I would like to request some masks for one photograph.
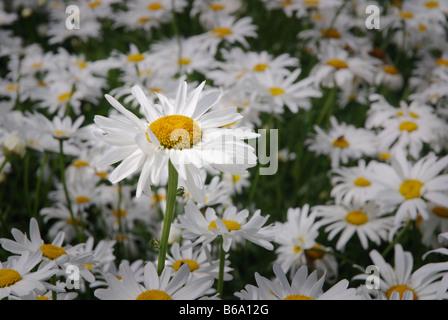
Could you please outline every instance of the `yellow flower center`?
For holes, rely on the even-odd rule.
[[[389,160],[391,157],[391,153],[387,152],[382,152],[384,153],[380,153],[378,156],[380,160],[385,161]]]
[[[256,72],[263,72],[267,67],[268,69],[269,65],[264,63],[262,63],[255,65],[253,68],[253,70]]]
[[[140,23],[145,23],[151,20],[150,19],[149,17],[141,17],[137,19],[137,22]]]
[[[79,196],[75,198],[75,201],[78,203],[88,203],[90,202],[90,198],[86,196]]]
[[[191,60],[186,58],[181,58],[183,59],[179,59],[178,62],[179,65],[187,65],[191,63]]]
[[[331,59],[327,61],[326,64],[331,66],[338,70],[348,68],[348,64],[344,61],[339,59]]]
[[[412,12],[408,12],[402,11],[398,13],[398,16],[401,18],[406,19],[410,19],[414,17],[414,14]]]
[[[286,300],[314,300],[314,299],[310,297],[305,295],[293,294],[288,296],[287,297],[283,299]]]
[[[114,210],[112,211],[112,215],[115,217],[125,217],[127,214],[127,210],[121,209],[119,210]]]
[[[418,129],[418,125],[415,123],[411,121],[405,121],[401,123],[399,127],[399,130],[403,131],[407,131],[410,132],[414,131]]]
[[[94,2],[90,2],[89,5],[90,8],[93,8],[98,6],[101,5],[102,2],[100,1],[92,1]]]
[[[296,244],[294,246],[294,253],[299,253],[303,251],[304,242],[302,237],[299,237],[298,239],[300,243],[300,245]]]
[[[173,264],[172,268],[177,271],[179,270],[182,265],[186,263],[189,265],[190,271],[190,272],[194,272],[192,271],[199,269],[199,265],[196,261],[189,259],[180,259],[182,260],[178,260]]]
[[[327,29],[325,28],[321,30],[321,35],[327,38],[337,39],[341,38],[341,34],[340,33],[337,29],[331,28],[333,29]]]
[[[419,23],[419,32],[423,32],[427,30],[427,26],[421,23]]]
[[[285,93],[284,89],[277,87],[271,87],[269,90],[272,96],[277,96],[281,95]]]
[[[344,136],[340,136],[332,142],[333,146],[341,148],[345,148],[349,146],[350,145],[348,141],[346,140]]]
[[[22,279],[20,273],[15,270],[11,269],[0,269],[0,288],[8,287],[11,286]]]
[[[354,186],[355,185],[359,187],[364,187],[372,185],[370,184],[372,183],[368,180],[362,177],[358,177],[354,182]]]
[[[148,10],[155,11],[162,9],[163,7],[161,3],[155,2],[156,3],[149,4],[147,7]]]
[[[200,127],[193,119],[182,115],[169,115],[158,119],[150,124],[149,128],[159,141],[162,146],[168,149],[176,148],[177,149],[190,148],[195,144],[200,141],[202,134]],[[147,136],[148,141],[150,141],[148,134]]]
[[[434,208],[433,206],[432,212],[436,215],[443,218],[448,218],[448,208],[441,206],[435,206]]]
[[[83,167],[89,166],[89,163],[88,162],[84,160],[79,159],[75,161],[72,164],[73,166],[78,168]]]
[[[240,224],[237,222],[232,220],[228,220],[222,219],[224,220],[221,220],[225,225],[228,231],[240,230],[241,228]],[[209,224],[208,228],[209,230],[212,229],[217,229],[216,222],[217,221],[213,221]]]
[[[355,225],[361,225],[365,224],[368,220],[368,218],[366,214],[362,211],[358,210],[355,210],[348,213],[345,218],[348,223]]]
[[[38,69],[42,67],[43,63],[41,62],[35,62],[37,63],[33,63],[31,67],[33,68],[31,69]]]
[[[131,62],[139,62],[145,59],[144,55],[140,53],[135,53],[137,54],[132,54],[128,55],[127,60]]]
[[[40,250],[42,251],[44,257],[48,258],[48,259],[52,260],[56,259],[65,254],[67,254],[67,252],[61,247],[56,246],[51,244],[44,244],[40,246]]]
[[[237,183],[241,178],[241,176],[239,175],[233,175],[232,177],[233,183]]]
[[[103,171],[99,171],[95,173],[98,177],[102,179],[106,179],[108,175],[108,172]]]
[[[226,37],[227,36],[232,34],[234,32],[231,29],[223,27],[219,27],[221,28],[216,28],[212,30],[212,34],[217,37],[222,38]]]
[[[438,66],[448,66],[448,59],[444,59],[440,58],[436,60],[437,67]]]
[[[146,291],[145,291],[138,295],[136,299],[137,300],[172,300],[172,298],[165,292],[160,290],[154,289]]]
[[[71,225],[77,224],[75,225],[80,225],[80,219],[78,218],[73,219],[70,217],[66,219],[67,223]]]
[[[71,96],[71,92],[67,92],[65,93],[64,93],[58,96],[58,101],[63,102],[64,102],[68,101]]]
[[[286,7],[291,5],[294,3],[291,1],[284,1],[280,4],[284,7]]]
[[[402,183],[399,189],[399,192],[407,199],[411,199],[420,197],[420,191],[424,184],[421,182],[417,180],[409,179],[411,180],[407,180]]]
[[[210,9],[216,12],[216,11],[220,11],[225,9],[225,6],[222,4],[212,4],[208,7],[210,7]]]
[[[77,65],[79,68],[84,69],[87,67],[87,63],[84,61],[77,61],[76,60],[75,65]]]
[[[49,300],[49,298],[45,296],[36,296],[36,298],[35,296],[36,300]]]
[[[404,298],[403,297],[404,292],[409,291],[411,291],[413,295],[413,300],[418,300],[418,298],[414,290],[409,287],[405,285],[394,285],[396,286],[392,286],[387,292],[387,297],[389,300],[391,296],[394,291],[398,292],[400,296],[400,299]]]
[[[382,69],[385,73],[393,75],[399,74],[399,71],[392,65],[386,65],[382,67]]]
[[[312,6],[318,6],[319,4],[319,0],[305,0],[304,3],[305,5]]]
[[[312,249],[307,249],[305,252],[306,257],[309,259],[314,260],[321,259],[325,254],[325,252],[323,252],[324,247],[318,244],[315,244]]]
[[[438,1],[429,1],[425,3],[425,6],[430,9],[437,8],[439,7],[439,5]]]

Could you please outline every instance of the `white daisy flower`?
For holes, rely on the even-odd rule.
[[[338,236],[338,240],[336,244],[336,249],[340,251],[344,251],[347,244],[355,233],[363,248],[368,249],[370,245],[369,240],[379,246],[382,241],[386,241],[390,232],[394,225],[393,217],[387,215],[391,212],[379,203],[374,201],[365,202],[343,203],[332,205],[313,206],[313,210],[320,219],[319,222],[326,227],[325,232],[329,234],[327,236],[330,241]]]
[[[448,156],[440,158],[431,153],[413,163],[407,160],[404,152],[397,152],[391,160],[391,164],[383,163],[378,163],[375,165],[373,178],[378,183],[384,187],[377,195],[377,199],[381,199],[385,204],[393,206],[397,208],[395,215],[395,224],[398,225],[402,222],[408,219],[416,220],[419,215],[425,220],[429,218],[427,204],[430,201],[437,205],[444,207],[448,207],[448,201],[446,197],[446,192],[448,185],[448,174],[442,174],[447,167],[448,163]]]
[[[411,291],[414,300],[436,300],[441,279],[448,268],[447,263],[427,263],[413,272],[414,260],[412,253],[408,251],[404,251],[400,244],[394,245],[394,266],[385,261],[384,257],[376,250],[372,250],[369,255],[374,265],[378,266],[380,274],[380,281],[378,293],[381,299],[389,299],[394,291],[399,293],[401,299],[406,291]],[[360,274],[352,278],[354,280],[366,280],[369,274]]]
[[[334,168],[339,167],[341,163],[346,165],[350,159],[357,160],[365,156],[371,156],[375,154],[376,150],[375,139],[375,135],[372,131],[362,128],[357,128],[351,124],[339,123],[334,116],[331,116],[330,121],[331,126],[327,133],[315,124],[314,128],[317,134],[314,134],[307,139],[308,149],[318,154],[323,154],[329,156],[331,160],[331,167]]]
[[[318,279],[316,270],[308,275],[308,269],[306,265],[300,267],[294,275],[291,281],[288,280],[283,269],[278,264],[274,264],[273,269],[275,276],[275,280],[270,280],[256,273],[255,276],[258,288],[258,296],[263,300],[361,300],[362,298],[357,293],[356,289],[352,288],[348,288],[349,284],[348,280],[343,279],[324,292],[323,286],[325,281],[325,275]]]
[[[444,207],[436,204],[432,202],[427,202],[429,217],[427,220],[421,220],[418,227],[421,232],[422,236],[421,240],[423,244],[433,248],[440,246],[438,234],[448,232],[448,207]],[[445,193],[445,198],[448,198],[448,193]]]
[[[238,131],[220,128],[241,118],[236,112],[236,108],[229,108],[207,112],[219,99],[220,92],[215,90],[201,96],[205,82],[198,86],[191,94],[187,96],[187,83],[180,81],[175,102],[158,93],[161,105],[154,105],[150,102],[139,87],[133,87],[133,94],[139,102],[145,115],[145,120],[140,119],[111,96],[106,95],[106,99],[123,115],[109,117],[95,116],[95,122],[99,128],[96,132],[99,138],[114,147],[103,155],[99,161],[100,165],[108,165],[122,160],[121,164],[110,174],[109,179],[112,183],[117,183],[141,169],[140,175],[137,185],[137,198],[141,195],[146,185],[158,185],[168,176],[168,162],[172,163],[177,171],[180,178],[198,202],[205,202],[204,188],[200,168],[204,166],[209,166],[221,171],[239,174],[247,173],[247,168],[256,165],[256,158],[253,148],[241,139],[254,138],[259,135],[242,130]]]
[[[13,295],[18,296],[22,296],[28,294],[36,289],[38,290],[45,291],[47,284],[44,282],[54,275],[58,272],[54,262],[38,267],[36,271],[34,269],[42,260],[42,252],[36,252],[32,253],[27,252],[15,259],[10,259],[8,262],[0,263],[0,299]]]
[[[184,239],[193,240],[192,245],[196,245],[202,243],[203,246],[209,244],[216,238],[221,236],[223,240],[223,249],[228,253],[233,241],[241,241],[243,238],[269,250],[273,249],[271,242],[274,238],[276,230],[272,225],[263,226],[270,216],[262,217],[259,209],[249,218],[249,211],[245,209],[238,212],[236,207],[232,206],[225,209],[221,219],[214,209],[210,207],[206,208],[205,216],[191,200],[186,204],[184,214],[178,216],[179,222],[178,227],[183,229],[182,234]]]
[[[114,275],[110,274],[106,275],[106,280],[109,288],[104,289],[97,289],[94,293],[97,298],[101,300],[194,300],[203,296],[213,285],[213,277],[202,277],[194,279],[190,279],[189,263],[183,264],[175,274],[171,267],[165,267],[159,278],[156,268],[152,262],[148,262],[144,269],[144,279],[143,284],[138,282],[128,264],[120,264],[120,268],[121,280]]]

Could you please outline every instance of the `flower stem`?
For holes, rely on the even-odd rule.
[[[174,211],[176,202],[177,189],[178,179],[178,173],[172,163],[169,160],[168,171],[167,201],[165,213],[163,222],[162,233],[158,258],[158,274],[161,274],[165,266],[166,255],[168,247],[168,243],[170,230],[174,215]]]
[[[223,291],[224,277],[225,258],[226,254],[223,247],[223,239],[221,239],[220,249],[220,253],[219,272],[218,277],[217,292],[220,298],[222,298]]]
[[[4,159],[0,166],[0,175],[1,173],[3,170],[3,169],[7,163],[8,161],[8,159],[6,155],[5,154]]]
[[[411,223],[407,223],[402,229],[396,236],[393,240],[383,252],[382,255],[383,257],[387,257],[386,256],[389,252],[398,242],[405,233],[409,230]]]
[[[45,151],[43,151],[43,155],[42,160],[39,170],[38,178],[36,186],[36,193],[33,210],[33,214],[35,218],[37,218],[38,212],[39,202],[40,196],[40,192],[42,181],[43,173],[45,165],[47,161],[47,152]]]
[[[75,218],[72,208],[71,201],[68,190],[65,177],[65,165],[64,158],[63,143],[63,139],[59,139],[60,151],[60,161],[61,181],[63,186],[65,197],[67,202],[67,206],[69,210],[75,231],[76,235],[80,242],[82,242],[81,236],[78,229],[78,225]]]

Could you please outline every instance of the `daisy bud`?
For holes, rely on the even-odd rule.
[[[3,143],[2,147],[2,151],[7,155],[20,156],[18,157],[23,158],[26,152],[26,144],[25,140],[22,139],[17,132],[11,132],[13,133],[9,134]]]

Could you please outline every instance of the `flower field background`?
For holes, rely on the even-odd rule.
[[[448,298],[448,53],[447,30],[448,3],[441,0],[384,1],[344,0],[219,0],[38,1],[17,0],[0,2],[0,298],[7,299],[420,299],[436,300]],[[246,163],[218,165],[218,159],[208,153],[206,142],[223,149],[219,139],[229,134]],[[164,142],[166,130],[177,129],[186,120],[192,141],[190,145]],[[184,149],[191,149],[202,161],[197,167],[185,162],[194,156]],[[374,18],[367,7],[372,5],[380,11]],[[163,217],[172,209],[172,221]],[[212,129],[221,135],[213,141]],[[374,265],[376,274],[365,270]]]

